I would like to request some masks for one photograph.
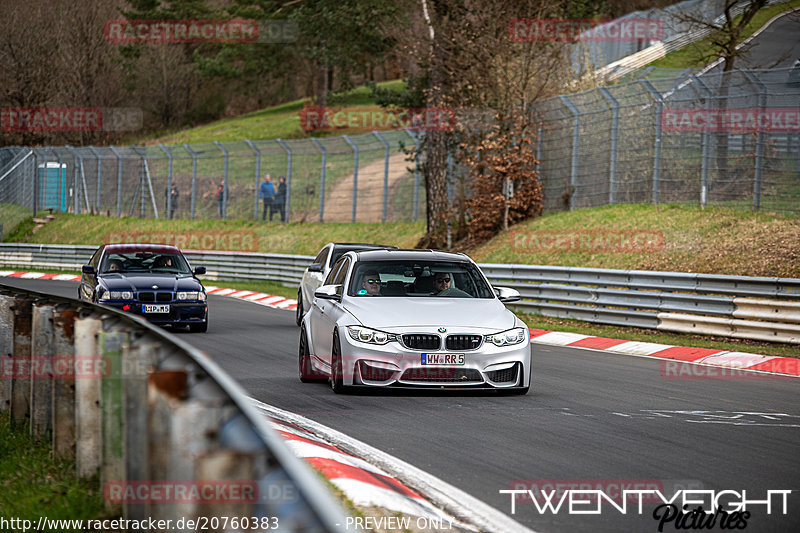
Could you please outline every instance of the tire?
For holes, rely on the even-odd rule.
[[[189,327],[189,331],[193,333],[203,333],[207,332],[208,326],[208,321],[207,318],[204,322],[197,324],[190,324]]]
[[[334,331],[331,362],[331,370],[330,383],[332,391],[337,394],[341,394],[346,392],[347,388],[343,383],[343,374],[341,352],[341,348],[338,334]]]
[[[302,294],[302,290],[300,288],[298,291],[296,311],[296,322],[297,326],[301,326],[302,322],[303,314]]]
[[[311,364],[310,356],[308,346],[307,336],[305,328],[301,326],[301,330],[299,344],[299,378],[301,382],[306,383],[327,381],[325,377],[316,372]]]

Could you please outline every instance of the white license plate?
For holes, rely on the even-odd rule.
[[[170,312],[170,305],[153,305],[143,304],[143,313],[160,313],[162,314]]]
[[[421,365],[435,365],[439,366],[443,365],[452,366],[457,366],[465,364],[464,354],[445,354],[421,353]]]

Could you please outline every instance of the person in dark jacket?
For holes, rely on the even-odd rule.
[[[269,220],[271,221],[272,217],[275,212],[279,212],[281,222],[285,222],[285,214],[286,188],[285,177],[281,176],[279,179],[279,184],[270,208]]]

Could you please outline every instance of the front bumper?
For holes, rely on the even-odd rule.
[[[176,326],[196,324],[205,322],[207,319],[207,304],[204,302],[182,302],[178,303],[174,302],[167,303],[160,305],[169,305],[169,313],[147,313],[143,311],[145,304],[133,301],[129,302],[112,301],[110,302],[99,302],[105,305],[127,312],[138,315],[155,324],[165,326]],[[149,303],[146,305],[154,305]]]
[[[500,347],[484,341],[477,350],[453,351],[442,349],[433,351],[410,349],[398,342],[390,342],[384,345],[375,345],[353,340],[348,334],[340,335],[344,385],[353,386],[375,387],[456,389],[508,389],[528,387],[530,383],[531,354],[529,337],[526,331],[525,340],[517,345]],[[438,365],[422,364],[422,354],[438,354],[463,354],[463,365]]]

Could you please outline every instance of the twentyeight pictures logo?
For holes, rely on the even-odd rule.
[[[663,40],[663,25],[661,20],[655,19],[630,19],[614,20],[592,19],[531,19],[512,19],[509,23],[509,29],[510,39],[515,42],[637,42],[641,41],[652,42]]]
[[[128,20],[121,19],[107,21],[104,27],[104,37],[108,42],[116,44],[168,44],[191,43],[290,43],[297,41],[298,27],[295,21],[285,19],[260,21],[249,19],[217,20]]]

